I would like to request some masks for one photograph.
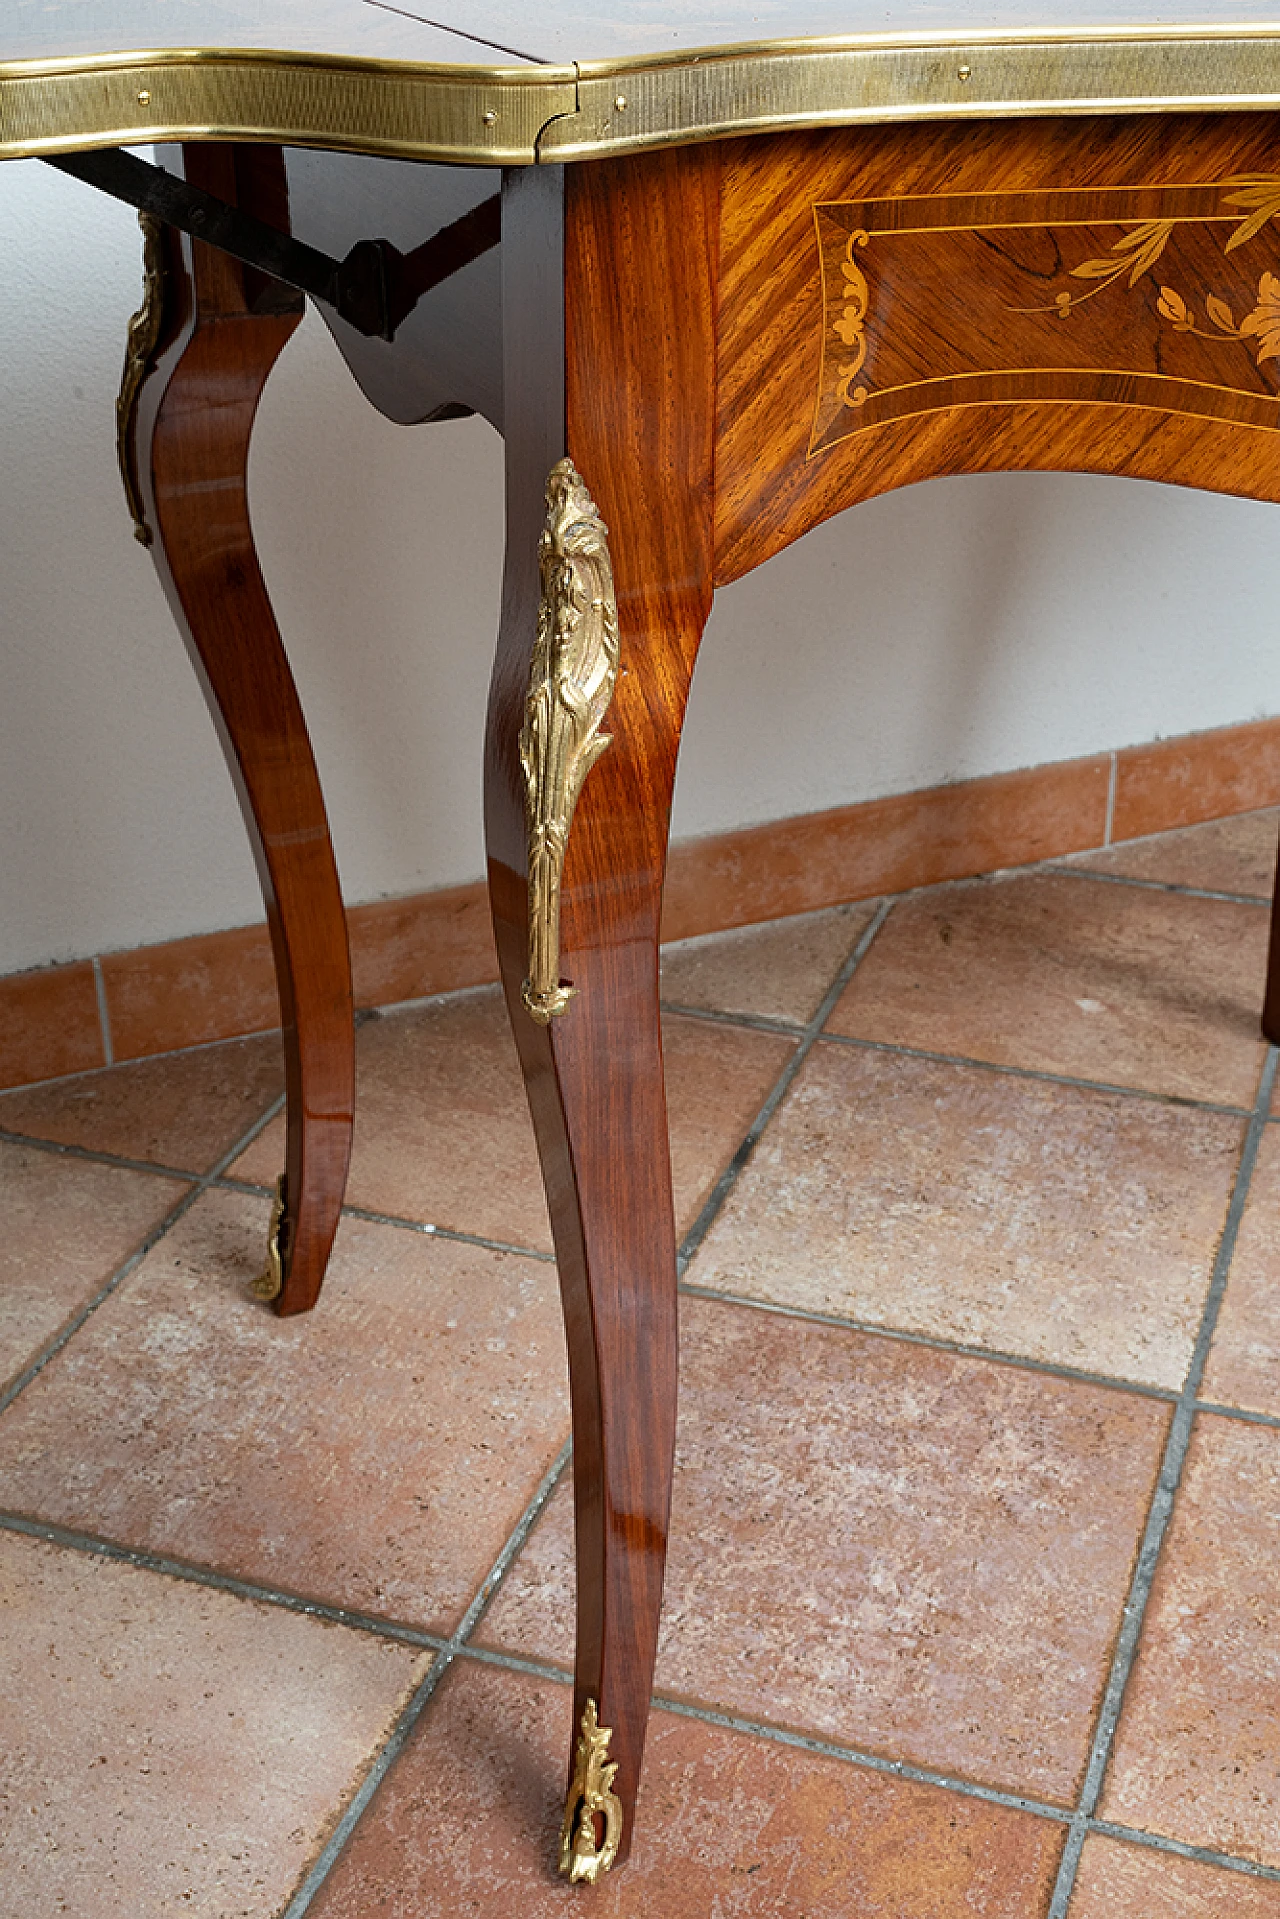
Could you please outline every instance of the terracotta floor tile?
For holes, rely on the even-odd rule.
[[[811,1054],[687,1275],[699,1285],[1174,1388],[1181,1387],[1191,1356],[1242,1145],[1243,1119],[902,1056],[822,1044]]]
[[[247,1296],[246,1283],[261,1265],[266,1203],[216,1191],[206,1195],[0,1421],[0,1504],[352,1607],[446,1631],[454,1626],[568,1431],[563,1340],[554,1271],[551,1265],[354,1220],[343,1221],[321,1304],[314,1314],[281,1320]]]
[[[285,1086],[279,1035],[270,1034],[130,1063],[0,1096],[0,1128],[196,1172],[205,1172],[245,1131]]]
[[[1208,1400],[1280,1416],[1280,1129],[1273,1125],[1265,1129],[1231,1264],[1227,1288],[1200,1396]]]
[[[427,1221],[507,1243],[550,1250],[551,1240],[532,1130],[505,1008],[496,988],[390,1014],[362,1026],[358,1036],[357,1122],[348,1201],[371,1210]],[[677,1222],[687,1229],[738,1145],[790,1053],[791,1040],[672,1016],[664,1025]],[[273,1184],[282,1163],[283,1125],[277,1121],[233,1168],[240,1177]]]
[[[896,906],[834,1013],[832,1031],[1233,1105],[1252,1103],[1264,1054],[1258,1026],[1265,974],[1267,909],[1103,884],[1059,874],[1037,873],[957,885],[905,900]]]
[[[1070,863],[1122,875],[1270,899],[1273,890],[1280,814],[1272,808],[1163,833],[1074,857]]]
[[[1047,1907],[1063,1831],[1049,1822],[658,1711],[652,1718],[632,1858],[594,1888],[571,1887],[553,1872],[562,1803],[570,1701],[567,1687],[463,1663],[453,1667],[314,1905],[314,1919],[456,1919],[456,1915],[518,1911],[524,1919],[591,1910],[592,1919],[1040,1919]]]
[[[1104,1818],[1280,1867],[1280,1431],[1201,1414],[1197,1422],[1122,1713],[1103,1803]]]
[[[663,1024],[676,1224],[681,1234],[690,1228],[794,1050],[791,1040],[762,1033],[730,1029],[704,1021],[668,1016]]]
[[[670,944],[662,950],[662,994],[667,1001],[706,1009],[786,1019],[804,1023],[812,1017],[842,963],[880,904],[873,900]]]
[[[690,1299],[684,1300],[680,1438],[658,1683],[662,1690],[1067,1803],[1076,1790],[1166,1427],[1164,1404],[755,1311]],[[482,1642],[567,1661],[572,1617],[571,1501],[560,1488],[481,1627]]]
[[[0,1810],[0,1910],[14,1918],[62,1913],[85,1919],[158,1919],[181,1912],[258,1919],[278,1913],[391,1723],[423,1660],[410,1649],[210,1590],[8,1535],[0,1538]]]
[[[1280,1885],[1095,1834],[1086,1839],[1070,1910],[1072,1919],[1277,1919],[1280,1914]]]
[[[175,1181],[13,1145],[0,1144],[0,1209],[5,1227],[0,1242],[0,1387],[10,1380],[70,1315],[99,1289],[187,1189]]]

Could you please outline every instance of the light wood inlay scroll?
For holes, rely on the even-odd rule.
[[[809,456],[876,425],[954,406],[1015,401],[1107,401],[1279,430],[1280,234],[1271,222],[1280,209],[1280,176],[1243,176],[1204,186],[939,196],[816,204],[812,211],[823,287],[822,353]],[[943,294],[931,329],[898,327],[894,317],[922,286]]]

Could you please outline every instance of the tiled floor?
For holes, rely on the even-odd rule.
[[[681,1425],[658,1690],[633,1860],[597,1890],[564,1887],[550,1872],[568,1739],[573,1582],[565,1364],[546,1218],[518,1072],[495,993],[478,992],[369,1019],[360,1030],[361,1110],[347,1216],[319,1312],[282,1323],[251,1298],[281,1146],[279,1052],[272,1039],[239,1042],[0,1095],[0,1916],[147,1919],[187,1912],[215,1919],[444,1919],[510,1910],[649,1919],[1280,1919],[1280,1166],[1274,1059],[1257,1037],[1277,817],[1265,813],[1066,862],[692,943],[667,956],[667,1041],[677,1207],[685,1243]]]

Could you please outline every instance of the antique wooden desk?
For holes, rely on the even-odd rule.
[[[690,675],[713,593],[846,505],[928,476],[1024,467],[1124,474],[1280,499],[1280,0],[781,0],[759,12],[742,0],[624,0],[580,26],[551,0],[432,0],[432,22],[376,1],[16,0],[0,28],[0,157],[40,155],[144,209],[147,297],[131,329],[119,414],[121,466],[139,537],[149,542],[223,739],[258,859],[276,955],[288,1066],[288,1153],[263,1292],[289,1313],[316,1303],[344,1189],[353,1107],[351,989],[342,904],[306,729],[252,544],[244,474],[256,402],[310,292],[372,403],[404,423],[478,410],[506,437],[506,579],[485,752],[490,887],[504,980],[538,1138],[559,1259],[572,1379],[578,1572],[577,1671],[562,1868],[590,1880],[628,1850],[661,1602],[675,1425],[676,1265],[657,1002],[659,912],[673,775]],[[1273,957],[1263,1025],[1280,1040],[1280,969]],[[162,170],[119,150],[156,142]]]

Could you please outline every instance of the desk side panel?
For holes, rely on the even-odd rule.
[[[1019,469],[1092,471],[1146,478],[1267,499],[1280,495],[1280,120],[1270,114],[1046,121],[964,127],[855,130],[731,143],[723,157],[717,468],[717,580],[736,578],[842,507],[903,485],[946,474]]]

